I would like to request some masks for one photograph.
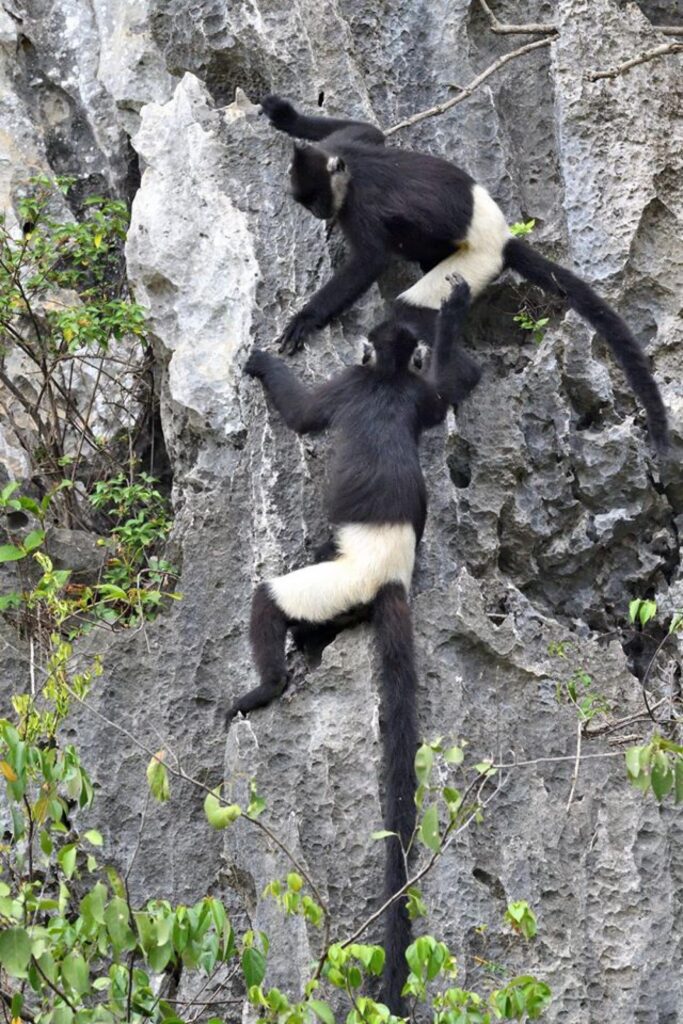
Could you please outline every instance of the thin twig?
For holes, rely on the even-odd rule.
[[[601,735],[608,734],[634,722],[650,716],[639,711],[613,723],[604,723],[591,730],[586,729],[585,734],[586,738],[592,738]],[[653,712],[669,699],[664,697],[651,706]]]
[[[510,61],[525,54],[542,47],[547,46],[553,41],[552,37],[548,37],[524,45],[502,56],[478,75],[454,97],[429,109],[420,112],[384,131],[385,136],[389,136],[402,129],[416,124],[430,117],[440,115],[467,98],[489,77]]]
[[[41,968],[35,957],[32,957],[33,964],[40,975],[51,990],[61,999],[64,1001],[75,1014],[79,1010],[60,988],[51,981]]]
[[[141,816],[136,843],[123,881],[127,884],[132,869],[140,847],[149,803],[150,793],[149,789],[147,789]]]
[[[658,723],[653,714],[653,709],[649,703],[647,695],[647,684],[656,659],[661,650],[670,638],[672,634],[667,633],[654,651],[646,670],[641,683],[643,698],[650,719],[656,724]]]
[[[452,831],[449,837],[439,850],[435,852],[427,863],[395,893],[388,899],[357,928],[352,935],[339,944],[344,947],[354,943],[384,912],[407,892],[409,888],[413,887],[428,873],[439,858],[461,833],[466,830],[479,812],[487,807],[502,789],[503,784],[501,781],[489,798],[482,803],[478,800],[479,794],[488,780],[484,778],[475,780],[479,785],[479,792],[477,796],[477,802],[474,806],[472,812],[460,826]]]
[[[538,23],[518,24],[509,24],[501,23],[490,8],[486,0],[479,0],[480,5],[488,18],[492,32],[499,34],[539,34],[544,35],[554,34],[558,31],[555,25]]]
[[[526,767],[543,763],[554,763],[570,761],[575,761],[575,755],[566,755],[542,757],[523,761],[519,761],[508,763],[492,763],[491,768],[499,770],[508,770],[521,767]],[[583,755],[583,759],[593,759],[608,758],[622,755],[618,752],[603,752]]]
[[[577,717],[577,724],[576,756],[570,791],[566,807],[566,811],[568,814],[573,800],[579,773],[581,754],[582,730],[583,723],[581,717]]]
[[[602,79],[610,79],[615,78],[625,73],[634,67],[665,55],[683,51],[683,43],[679,42],[661,44],[651,50],[645,51],[612,69],[605,71],[586,72],[586,78],[591,81],[596,81]]]
[[[206,1001],[200,1001],[189,997],[182,999],[177,999],[167,998],[163,1000],[171,1005],[178,1005],[190,1007],[193,1006],[201,1006],[205,1007],[209,1006],[231,1004],[236,1004],[243,1005],[245,999],[241,998],[219,998]]]

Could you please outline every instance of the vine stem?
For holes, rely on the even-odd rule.
[[[648,51],[644,51],[616,67],[609,70],[588,72],[586,76],[589,81],[593,81],[616,78],[635,67],[664,55],[683,52],[683,42],[664,43]],[[683,34],[682,28],[679,34]]]
[[[572,804],[579,774],[581,757],[582,732],[583,720],[579,716],[577,719],[577,727],[576,750],[575,762],[570,791],[566,807],[566,812],[568,813]]]
[[[524,45],[500,57],[477,76],[454,97],[410,117],[387,129],[384,133],[387,137],[404,128],[412,126],[430,117],[440,115],[466,99],[488,78],[511,60],[548,45],[553,41],[552,37],[547,37]]]
[[[541,34],[548,35],[557,33],[557,29],[555,25],[539,23],[517,24],[509,24],[501,23],[491,9],[485,0],[479,0],[479,4],[487,16],[489,20],[491,30],[497,34]]]

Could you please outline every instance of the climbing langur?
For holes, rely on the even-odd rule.
[[[371,606],[380,664],[386,781],[385,827],[399,837],[388,839],[385,890],[386,899],[401,889],[407,879],[404,856],[416,825],[414,760],[417,744],[416,677],[408,596],[416,549],[424,528],[428,500],[417,449],[421,432],[442,422],[458,388],[456,368],[450,356],[452,339],[457,339],[470,298],[467,283],[451,280],[452,294],[441,307],[437,322],[435,345],[428,373],[420,377],[411,366],[417,339],[409,329],[389,319],[370,332],[375,361],[351,367],[310,392],[302,386],[282,360],[264,351],[253,350],[244,372],[258,379],[285,423],[299,434],[334,429],[333,456],[326,501],[335,536],[335,557],[266,581],[256,588],[252,602],[250,640],[261,684],[237,699],[228,713],[228,720],[266,705],[283,692],[287,682],[285,642],[288,629],[316,629],[354,608]],[[404,1012],[401,990],[408,972],[404,953],[410,941],[410,925],[402,898],[386,912],[383,1000],[396,1014]]]
[[[525,241],[511,236],[502,212],[486,190],[463,170],[442,159],[415,151],[385,147],[383,133],[372,125],[351,120],[302,115],[286,100],[272,94],[262,101],[262,109],[273,125],[291,136],[312,141],[314,145],[295,145],[290,171],[291,195],[319,219],[336,218],[350,245],[350,257],[329,282],[317,291],[289,323],[281,338],[281,350],[291,353],[301,347],[305,338],[351,306],[380,275],[392,254],[419,263],[425,275],[412,287],[402,293],[394,306],[394,316],[432,344],[437,311],[449,291],[448,276],[456,272],[467,282],[474,298],[505,268],[510,268],[551,294],[561,296],[606,339],[646,412],[651,438],[661,452],[667,448],[667,414],[645,356],[626,323],[586,282],[570,271],[536,253]],[[461,348],[453,353],[459,367],[458,401],[465,397],[481,377],[479,367]]]

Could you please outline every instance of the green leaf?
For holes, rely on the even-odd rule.
[[[651,782],[653,793],[660,803],[672,788],[674,784],[674,775],[669,764],[669,759],[663,752],[658,751],[655,756],[654,763],[651,770]]]
[[[432,766],[434,757],[432,749],[427,744],[423,744],[418,750],[415,757],[415,770],[418,782],[425,785],[428,781]]]
[[[103,843],[103,838],[100,832],[96,830],[92,829],[83,833],[83,838],[93,845],[97,847],[102,847]]]
[[[31,552],[40,546],[45,540],[45,530],[34,530],[25,537],[22,542],[22,546],[25,552]]]
[[[156,800],[161,803],[166,802],[170,796],[170,788],[168,772],[166,767],[163,761],[165,757],[165,750],[160,750],[156,754],[149,762],[146,771],[146,776],[151,793]]]
[[[266,966],[266,961],[264,956],[259,950],[252,947],[245,950],[242,955],[241,963],[246,985],[249,988],[254,985],[260,985],[265,976]]]
[[[90,990],[89,971],[86,962],[80,954],[72,951],[63,959],[61,967],[61,973],[64,983],[80,997]]]
[[[625,757],[627,772],[632,779],[637,778],[640,773],[640,747],[635,746],[627,749]]]
[[[13,545],[0,545],[0,563],[19,560],[25,557],[26,552],[20,548]]]
[[[106,886],[99,881],[94,887],[80,902],[79,909],[81,915],[88,926],[92,923],[101,924],[105,924],[105,903],[107,892]]]
[[[447,749],[444,753],[444,759],[446,763],[460,765],[464,759],[464,752],[460,747],[454,746]]]
[[[331,1009],[327,1003],[319,1000],[309,999],[308,1004],[319,1019],[324,1024],[335,1024],[335,1018]]]
[[[657,606],[656,602],[649,600],[645,600],[641,602],[638,612],[638,617],[642,626],[644,626],[657,614]]]
[[[72,843],[65,846],[61,849],[57,855],[57,860],[61,867],[66,877],[70,879],[74,872],[76,861],[77,850],[76,845]]]
[[[20,484],[18,481],[11,481],[7,484],[6,484],[0,493],[0,505],[4,505],[15,491],[19,488]]]
[[[211,793],[207,794],[204,803],[204,808],[205,814],[210,825],[214,828],[220,830],[225,828],[237,819],[242,813],[240,806],[236,804],[226,805],[222,805],[219,800],[220,790],[221,786],[217,786]]]
[[[425,846],[436,852],[440,849],[441,842],[439,832],[438,810],[436,805],[430,805],[424,815],[418,832],[418,836]]]
[[[59,1003],[55,1008],[52,1014],[51,1024],[72,1024],[74,1018],[74,1014],[70,1007],[63,1003]]]
[[[258,817],[266,807],[266,800],[260,796],[257,791],[256,783],[252,780],[249,788],[250,798],[246,814],[252,818]],[[175,596],[166,594],[166,596]]]
[[[8,974],[17,978],[27,978],[27,968],[31,955],[31,942],[28,934],[24,928],[10,928],[0,932],[0,963]]]
[[[377,830],[370,835],[373,840],[379,840],[397,835],[397,833],[393,831],[387,830]]]
[[[683,761],[680,757],[676,759],[674,774],[675,774],[675,803],[677,804],[683,802]]]
[[[509,230],[512,235],[516,237],[523,237],[531,233],[534,229],[536,222],[533,218],[525,222],[516,222],[509,226]]]
[[[635,599],[629,602],[629,622],[634,624],[639,609],[641,604],[641,599]]]
[[[132,949],[136,944],[135,936],[130,927],[129,909],[126,900],[116,895],[107,906],[104,912],[104,919],[108,933],[116,952]]]

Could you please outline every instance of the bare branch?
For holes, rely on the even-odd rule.
[[[500,22],[490,8],[486,0],[479,0],[480,5],[488,18],[492,32],[499,34],[528,34],[551,35],[557,33],[557,29],[555,25],[538,23],[518,24],[505,24]]]
[[[599,71],[589,72],[585,75],[589,81],[596,81],[602,79],[606,79],[615,78],[625,73],[634,67],[665,55],[683,51],[683,42],[675,42],[662,44],[650,50],[643,52],[620,65],[612,69],[605,71]],[[683,29],[679,31],[683,34]]]
[[[566,807],[566,812],[569,812],[574,796],[580,768],[582,733],[582,721],[580,717],[577,720],[576,756],[570,791]]]
[[[683,36],[683,25],[679,26],[665,26],[653,25],[657,32],[661,33],[668,36]]]
[[[403,128],[412,126],[429,117],[440,115],[467,98],[489,77],[510,61],[527,53],[542,47],[547,46],[553,41],[552,37],[548,37],[524,45],[502,56],[477,76],[454,97],[429,109],[422,111],[391,127],[384,132],[385,136],[389,136]]]

